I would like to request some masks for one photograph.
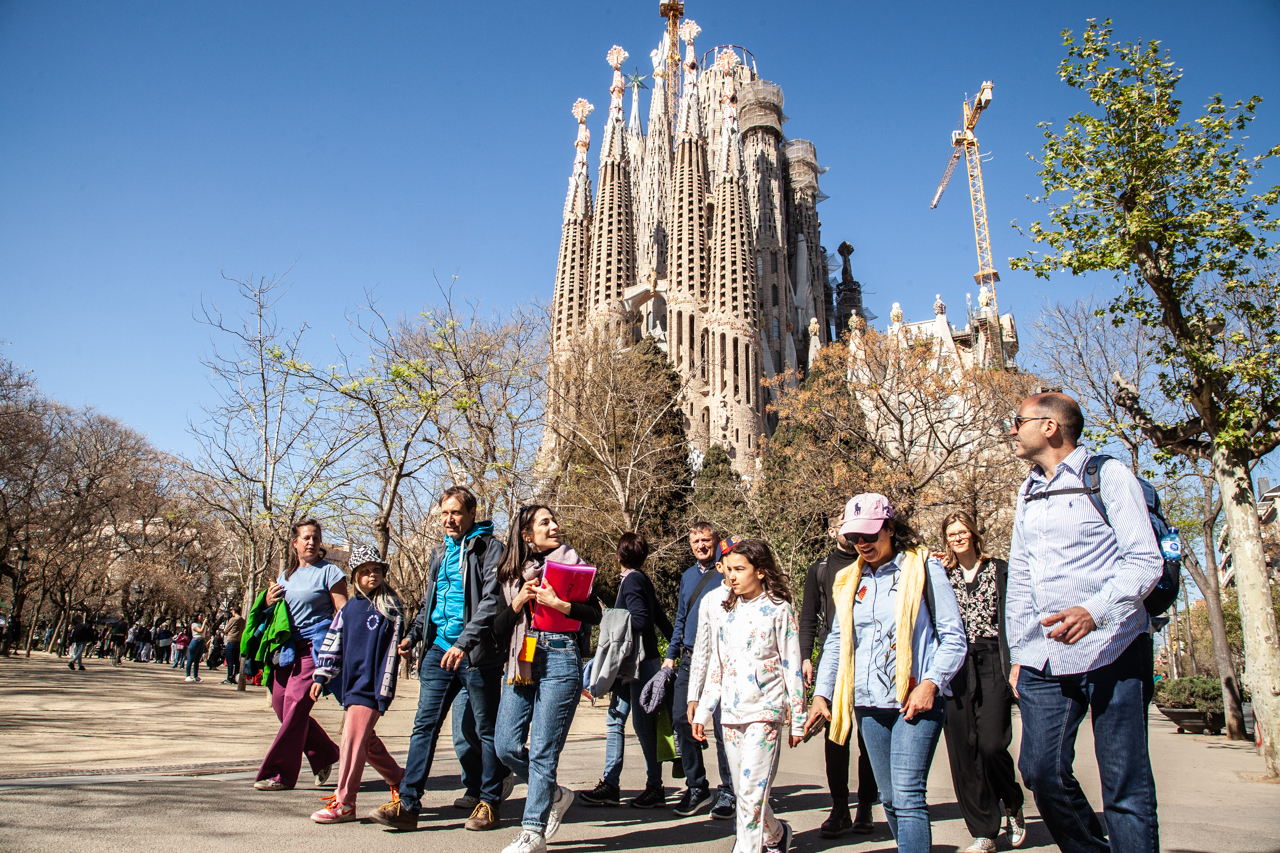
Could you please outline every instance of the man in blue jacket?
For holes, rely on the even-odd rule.
[[[399,649],[407,655],[420,641],[427,644],[419,665],[421,689],[399,798],[371,813],[371,819],[397,829],[415,829],[439,729],[455,697],[465,687],[479,743],[468,745],[480,750],[483,767],[480,799],[465,826],[472,831],[498,827],[498,811],[507,772],[498,759],[494,746],[494,733],[505,653],[497,648],[492,628],[501,597],[496,573],[503,554],[503,545],[493,536],[492,521],[476,522],[477,498],[463,486],[452,486],[444,491],[440,506],[445,538],[430,554],[425,600]]]
[[[679,746],[687,787],[674,811],[679,816],[691,816],[710,803],[711,797],[701,743],[693,737],[691,724],[687,717],[690,667],[697,634],[699,605],[703,598],[723,582],[715,566],[720,557],[716,531],[709,522],[696,522],[689,531],[689,543],[696,562],[682,574],[672,637],[663,666],[669,668],[678,665],[673,702],[673,726]],[[731,781],[732,775],[724,747],[720,713],[718,708],[713,716],[720,783],[719,794],[710,812],[713,819],[732,820],[736,818],[736,802]]]

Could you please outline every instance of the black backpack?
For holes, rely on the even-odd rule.
[[[1180,589],[1182,554],[1177,530],[1169,525],[1162,512],[1160,498],[1154,486],[1146,479],[1137,477],[1145,498],[1153,531],[1164,560],[1161,579],[1144,600],[1145,608],[1150,616],[1158,616],[1174,604]],[[1030,494],[1030,480],[1024,494],[1024,501],[1041,500],[1055,495],[1086,494],[1107,525],[1111,524],[1100,490],[1100,473],[1102,465],[1113,457],[1101,454],[1086,458],[1082,476],[1083,488],[1054,489]]]

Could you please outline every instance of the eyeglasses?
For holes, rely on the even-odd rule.
[[[1030,421],[1047,420],[1052,420],[1053,418],[1048,416],[1030,417],[1025,417],[1015,414],[1010,416],[1013,432],[1018,432],[1023,424]]]
[[[971,534],[966,531],[955,534],[950,534],[946,537],[948,541],[958,541],[970,538]]]

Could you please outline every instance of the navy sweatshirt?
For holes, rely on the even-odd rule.
[[[370,707],[385,713],[394,697],[398,666],[398,646],[402,633],[402,617],[397,613],[390,618],[384,616],[363,596],[352,597],[335,615],[318,655],[319,664],[313,676],[314,681],[326,685],[344,707],[354,704]]]

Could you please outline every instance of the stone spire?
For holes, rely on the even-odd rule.
[[[720,137],[717,152],[717,167],[714,182],[714,217],[709,238],[710,270],[710,298],[706,320],[710,360],[710,398],[715,404],[710,441],[721,445],[733,459],[745,459],[758,450],[757,442],[763,431],[763,401],[760,388],[761,364],[761,344],[758,332],[758,304],[754,231],[750,205],[745,186],[741,142],[737,118],[737,81],[734,67],[741,63],[735,51],[726,48],[717,55],[716,64],[722,80]]]
[[[626,82],[631,91],[631,102],[629,119],[627,129],[628,151],[629,155],[633,202],[640,200],[640,183],[642,178],[644,157],[646,144],[641,125],[639,107],[639,90],[648,88],[643,81],[645,77],[637,72],[626,77]]]
[[[668,197],[671,168],[671,125],[667,110],[667,100],[665,92],[665,61],[669,50],[665,32],[661,46],[650,54],[654,69],[647,139],[637,207],[637,270],[639,281],[644,284],[667,279],[668,235]]]
[[[616,45],[607,53],[607,60],[613,70],[610,111],[604,134],[600,159],[594,235],[591,248],[591,310],[593,315],[601,313],[620,314],[626,312],[623,300],[626,289],[635,284],[635,240],[631,192],[630,159],[623,113],[622,100],[625,89],[621,66],[628,56],[625,50]]]
[[[741,138],[738,130],[736,81],[733,69],[740,59],[732,49],[726,49],[719,54],[716,61],[723,79],[723,93],[721,99],[721,130],[718,148],[714,194],[714,219],[710,236],[711,272],[711,311],[743,319],[754,319],[756,307],[756,265],[751,211],[744,184]]]
[[[573,106],[572,113],[578,122],[578,132],[575,144],[576,152],[563,213],[562,236],[553,297],[553,347],[560,348],[582,327],[587,315],[586,291],[591,244],[592,205],[587,153],[590,146],[590,133],[585,124],[594,107],[581,97]]]

